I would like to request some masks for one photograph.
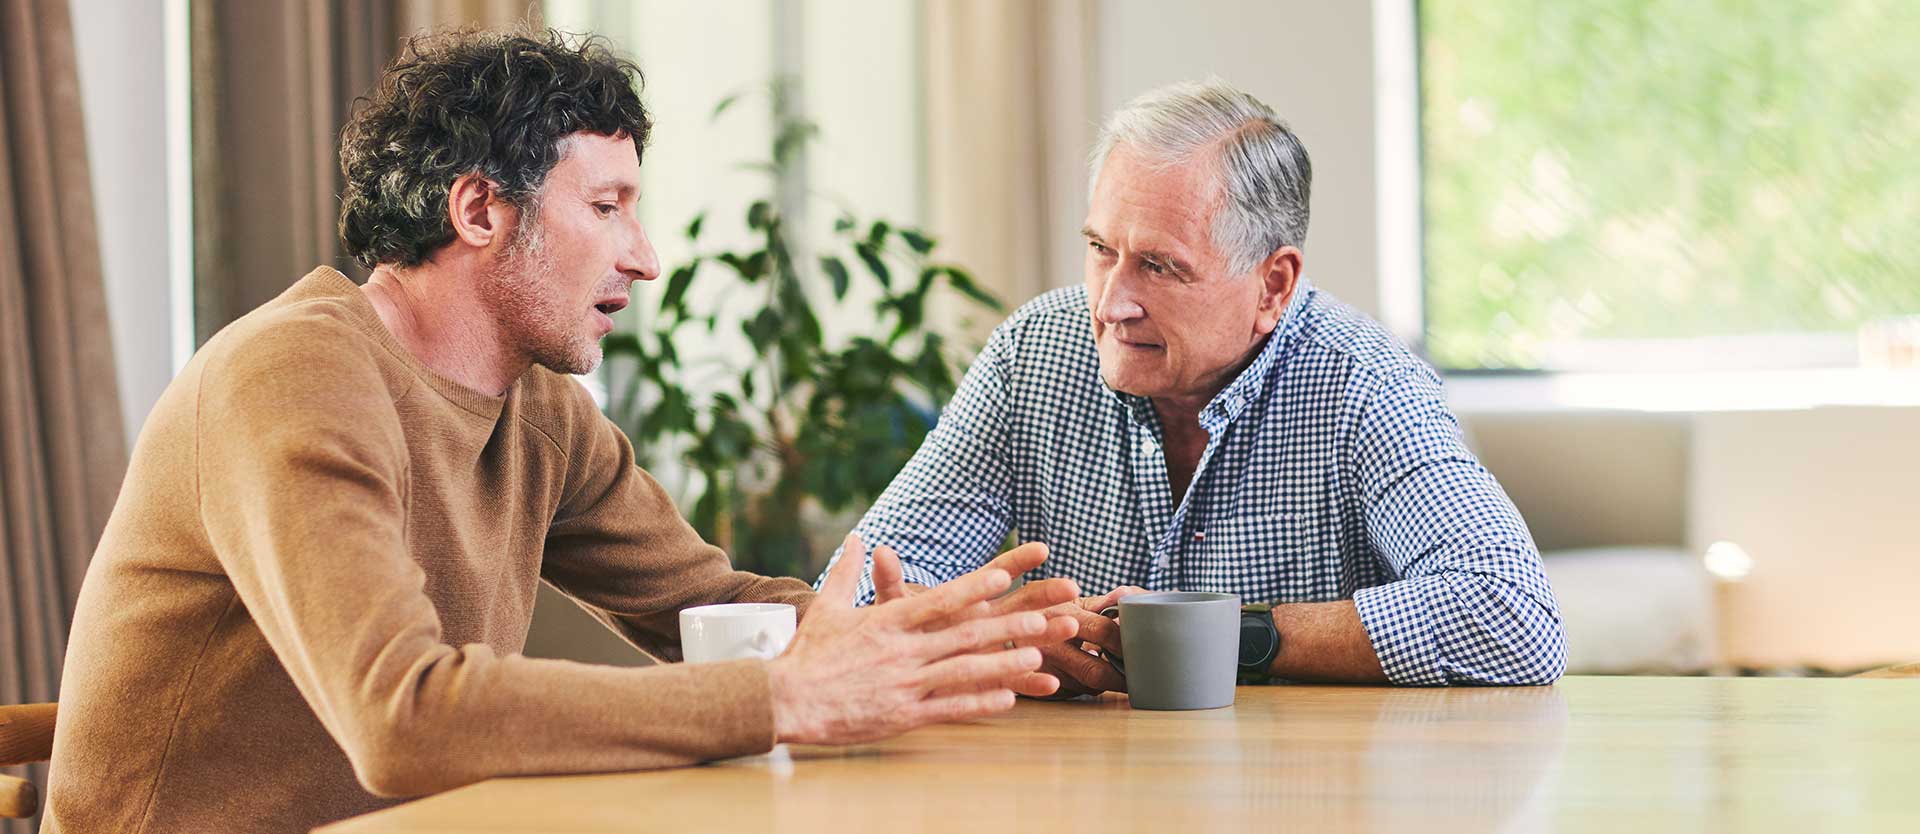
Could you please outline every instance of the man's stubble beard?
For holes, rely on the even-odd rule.
[[[484,283],[488,305],[495,309],[502,329],[531,362],[562,374],[587,374],[597,367],[603,357],[599,341],[585,334],[581,321],[584,311],[565,309],[566,300],[552,296],[557,271],[538,223],[538,206],[530,206],[523,213],[496,267],[489,272]]]

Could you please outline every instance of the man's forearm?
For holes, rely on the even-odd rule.
[[[1388,679],[1352,600],[1334,602],[1281,604],[1272,609],[1275,625],[1282,636],[1280,651],[1270,668],[1271,675],[1292,680],[1358,683],[1387,683]]]

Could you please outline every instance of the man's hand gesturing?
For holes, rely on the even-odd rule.
[[[768,665],[778,741],[820,744],[860,743],[893,736],[928,724],[981,717],[1010,709],[1016,691],[1031,687],[1042,659],[1036,645],[1060,643],[1077,633],[1077,620],[1046,611],[1079,595],[1071,580],[1058,579],[1032,583],[995,605],[1013,579],[1045,561],[1046,546],[1033,543],[1007,552],[982,569],[922,593],[877,600],[873,606],[858,609],[852,604],[867,551],[857,536],[850,536],[788,649]],[[885,547],[874,551],[876,577],[901,573],[896,554]]]

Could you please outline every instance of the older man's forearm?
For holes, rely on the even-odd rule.
[[[1353,602],[1345,600],[1335,602],[1282,604],[1273,607],[1272,614],[1276,627],[1283,636],[1280,650],[1269,669],[1273,676],[1290,680],[1347,683],[1387,683],[1388,678]]]

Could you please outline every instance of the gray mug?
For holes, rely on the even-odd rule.
[[[1125,676],[1131,706],[1138,709],[1166,710],[1211,709],[1233,705],[1237,675],[1241,600],[1234,594],[1199,592],[1153,592],[1127,596],[1101,613],[1107,617],[1118,615],[1125,658],[1104,655]]]

